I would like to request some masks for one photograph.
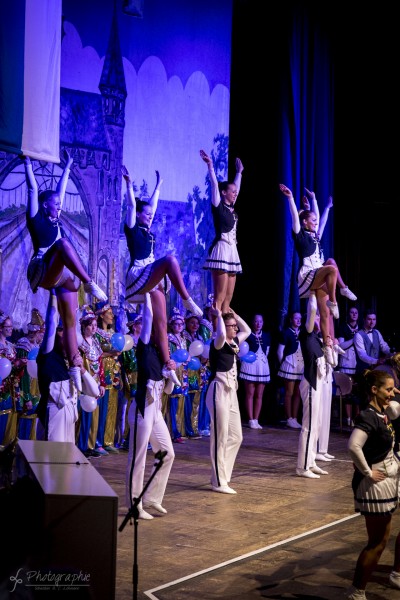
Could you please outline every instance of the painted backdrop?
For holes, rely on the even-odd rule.
[[[74,157],[62,219],[64,227],[89,271],[107,292],[114,307],[122,307],[124,300],[124,282],[128,259],[122,225],[124,214],[125,191],[121,178],[121,165],[126,164],[132,175],[138,197],[152,190],[155,182],[155,170],[159,170],[163,181],[158,211],[153,225],[157,238],[157,256],[172,252],[179,258],[186,283],[197,303],[204,304],[210,291],[210,279],[201,266],[214,233],[210,215],[209,189],[206,166],[199,156],[200,147],[214,155],[218,179],[226,179],[228,168],[232,0],[173,1],[151,0],[127,3],[108,0],[63,0],[60,82],[60,163],[32,160],[40,189],[54,188],[63,170],[63,149],[68,149]],[[31,293],[26,280],[26,270],[32,249],[25,224],[26,190],[22,163],[19,155],[7,152],[3,143],[0,147],[0,308],[13,316],[16,328],[24,328],[34,306],[44,314],[48,292]],[[167,308],[180,304],[172,291]]]

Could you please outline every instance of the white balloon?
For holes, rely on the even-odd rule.
[[[133,339],[131,335],[130,334],[126,334],[124,335],[125,341],[125,343],[122,351],[127,351],[133,348]]]
[[[97,407],[97,399],[91,396],[90,396],[82,394],[79,396],[79,400],[81,408],[86,412],[93,412]]]
[[[5,357],[0,357],[0,376],[3,380],[7,378],[11,372],[12,368],[12,364],[11,364],[10,360]]]
[[[249,349],[249,346],[247,342],[245,341],[243,341],[239,346],[239,350],[238,357],[240,358],[248,353]]]
[[[190,344],[189,349],[189,353],[191,357],[199,356],[203,353],[204,345],[201,340],[195,340]]]
[[[33,378],[37,378],[38,376],[37,364],[36,360],[30,359],[28,359],[27,362],[27,371],[30,377]]]

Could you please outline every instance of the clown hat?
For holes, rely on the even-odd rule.
[[[96,305],[95,315],[99,316],[100,315],[101,315],[111,308],[112,308],[110,304],[107,302],[101,302]]]
[[[82,310],[82,315],[79,320],[82,324],[82,322],[91,320],[96,319],[96,316],[91,306],[89,305],[84,305],[81,310]]]
[[[183,322],[185,321],[185,317],[182,315],[177,307],[174,307],[173,309],[173,313],[168,322],[169,324],[170,325],[177,320],[182,320]]]

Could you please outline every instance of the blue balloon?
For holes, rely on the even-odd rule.
[[[111,341],[112,348],[117,351],[122,351],[124,347],[125,343],[125,338],[123,334],[121,333],[117,333],[117,332],[112,335],[110,342]]]
[[[35,347],[31,349],[28,354],[27,357],[28,360],[36,360],[37,356],[39,352],[39,348],[37,347]]]
[[[246,355],[242,356],[241,359],[243,362],[252,363],[257,360],[255,359],[257,358],[255,353],[251,351],[249,351]]]
[[[187,361],[189,357],[189,353],[188,350],[182,349],[177,349],[172,353],[171,358],[175,361],[181,363],[183,363]]]
[[[197,357],[191,357],[190,361],[188,363],[187,368],[193,370],[199,370],[201,364],[199,358]]]

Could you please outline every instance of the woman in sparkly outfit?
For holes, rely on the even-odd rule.
[[[84,306],[82,309],[82,316],[80,320],[82,338],[79,349],[83,358],[83,365],[88,372],[92,375],[99,387],[100,394],[99,398],[103,397],[105,393],[105,383],[103,365],[101,360],[102,350],[99,340],[95,336],[97,329],[97,318],[90,306]],[[92,412],[88,412],[80,409],[79,414],[79,420],[77,424],[77,445],[82,452],[88,457],[95,458],[104,454],[108,455],[105,451],[101,452],[96,447],[96,442],[99,418],[99,406]]]
[[[11,363],[12,368],[10,374],[0,382],[0,445],[6,445],[12,441],[16,436],[17,430],[17,420],[16,403],[18,399],[18,394],[17,390],[19,377],[27,360],[17,359],[16,350],[15,345],[10,342],[7,338],[11,337],[13,329],[12,321],[10,317],[0,310],[0,358],[8,359]]]

